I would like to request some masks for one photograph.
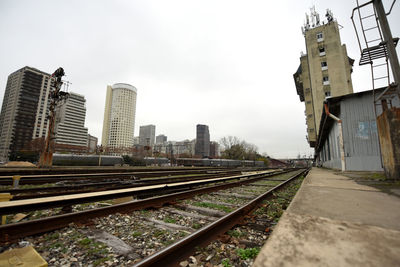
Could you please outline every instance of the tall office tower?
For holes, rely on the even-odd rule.
[[[156,126],[154,125],[147,125],[143,126],[140,126],[139,135],[139,144],[143,146],[153,146],[155,142],[155,132]]]
[[[133,147],[136,106],[137,90],[133,85],[122,83],[118,83],[111,86],[107,86],[106,101],[104,115],[102,137],[102,145],[114,148],[121,147]]]
[[[68,147],[69,146],[81,147],[83,151],[87,151],[88,139],[88,129],[84,127],[85,123],[86,110],[85,103],[86,101],[83,95],[78,94],[71,92],[69,96],[65,103],[60,107],[57,113],[56,123],[56,145],[61,145],[65,145],[65,150],[69,150]]]
[[[196,156],[207,157],[211,156],[210,155],[210,138],[209,129],[207,125],[203,125],[199,124],[196,127],[196,135],[195,154]]]
[[[328,9],[326,15],[327,21],[320,22],[318,13],[312,10],[310,17],[306,14],[306,22],[302,29],[305,39],[307,53],[300,56],[300,65],[293,76],[298,94],[301,102],[305,102],[305,111],[308,137],[308,141],[311,147],[315,147],[318,134],[323,105],[325,98],[343,95],[353,93],[351,77],[352,68],[354,60],[347,56],[346,46],[341,44],[338,23],[333,17],[332,13]]]
[[[33,138],[45,137],[47,132],[47,119],[49,102],[48,97],[51,83],[49,74],[33,68],[26,66],[9,75],[4,95],[0,118],[0,161],[7,161],[10,155],[23,149],[31,142]]]
[[[166,142],[167,142],[167,136],[166,136],[162,134],[161,134],[157,136],[156,137],[156,144],[162,144]]]

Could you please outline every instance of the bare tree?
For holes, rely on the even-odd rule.
[[[227,159],[248,160],[255,160],[257,159],[259,155],[257,151],[258,151],[258,149],[254,144],[248,143],[243,140],[241,140],[237,137],[233,136],[226,136],[228,137],[224,137],[220,140],[220,144],[222,148],[222,157]]]

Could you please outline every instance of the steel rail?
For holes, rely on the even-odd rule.
[[[162,171],[140,172],[129,172],[107,173],[74,174],[36,175],[20,175],[20,184],[33,184],[48,183],[62,181],[71,181],[83,179],[87,179],[91,180],[98,179],[119,178],[150,178],[163,176],[168,175],[193,174],[207,174],[210,170],[170,170],[166,171]],[[0,185],[8,185],[12,184],[13,176],[0,176]],[[224,170],[220,172],[229,172]]]
[[[52,208],[57,207],[71,206],[72,205],[107,200],[137,195],[144,196],[159,194],[165,191],[167,192],[171,190],[175,192],[180,189],[190,189],[196,186],[199,186],[210,183],[225,182],[238,179],[253,177],[258,177],[264,174],[253,174],[251,175],[242,175],[219,178],[197,180],[195,181],[182,182],[167,184],[148,185],[144,186],[131,188],[112,190],[97,192],[67,195],[20,200],[3,202],[0,202],[0,214],[6,215],[7,214],[14,214],[22,212]]]
[[[5,244],[19,239],[28,236],[47,232],[65,227],[72,223],[77,222],[84,223],[98,217],[102,217],[116,213],[128,213],[135,210],[139,210],[152,207],[160,207],[168,203],[176,203],[176,201],[192,197],[199,194],[209,193],[219,190],[230,188],[249,183],[265,178],[275,176],[290,171],[276,171],[274,172],[265,173],[254,178],[200,188],[149,198],[141,200],[137,200],[105,207],[65,214],[23,222],[5,225],[0,225],[0,244]]]
[[[123,172],[131,172],[133,171],[138,172],[156,171],[179,170],[196,170],[219,169],[221,170],[229,168],[223,167],[212,167],[208,166],[198,167],[200,166],[194,167],[147,167],[143,166],[129,167],[111,167],[85,166],[75,166],[77,167],[70,168],[54,167],[50,169],[27,168],[9,167],[0,167],[0,176],[9,175],[37,175],[60,174],[88,173],[100,173]]]
[[[220,174],[214,174],[205,176],[191,176],[164,178],[153,178],[130,181],[119,181],[96,183],[81,184],[65,186],[42,187],[36,188],[0,190],[0,193],[9,193],[13,196],[12,201],[25,199],[29,199],[46,197],[59,196],[61,191],[63,195],[69,195],[73,194],[95,192],[113,190],[160,184],[167,184],[179,182],[200,180],[205,179],[211,179],[225,177],[236,174],[238,173],[222,173]]]
[[[270,196],[273,192],[289,183],[293,180],[309,172],[308,169],[299,173],[264,193],[240,208],[230,213],[210,224],[206,226],[177,242],[135,264],[134,267],[157,266],[178,266],[179,261],[183,260],[191,256],[197,247],[206,245],[215,239],[218,235],[223,234],[241,221],[244,217],[258,206],[266,198]]]

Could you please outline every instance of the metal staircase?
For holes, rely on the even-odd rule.
[[[365,65],[370,64],[371,68],[373,91],[375,106],[380,105],[383,99],[384,104],[391,106],[391,100],[396,94],[396,88],[397,84],[391,83],[388,49],[387,44],[383,37],[381,27],[378,20],[378,16],[375,8],[373,4],[374,0],[366,2],[360,5],[359,1],[357,0],[357,7],[353,9],[352,15],[351,17],[358,41],[361,54],[359,65]],[[356,12],[358,19],[358,24],[362,34],[362,40],[359,35],[354,16]],[[383,92],[378,95],[375,94],[375,88],[385,88]],[[400,38],[393,38],[394,47],[396,46]],[[396,0],[394,0],[389,11],[386,15],[390,14],[391,11]]]

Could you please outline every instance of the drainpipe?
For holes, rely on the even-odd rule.
[[[339,142],[341,158],[341,167],[343,173],[346,169],[345,158],[344,148],[343,135],[342,124],[342,120],[337,117],[329,112],[329,109],[327,103],[324,103],[325,113],[330,117],[336,121],[337,121],[338,125],[339,137]]]

